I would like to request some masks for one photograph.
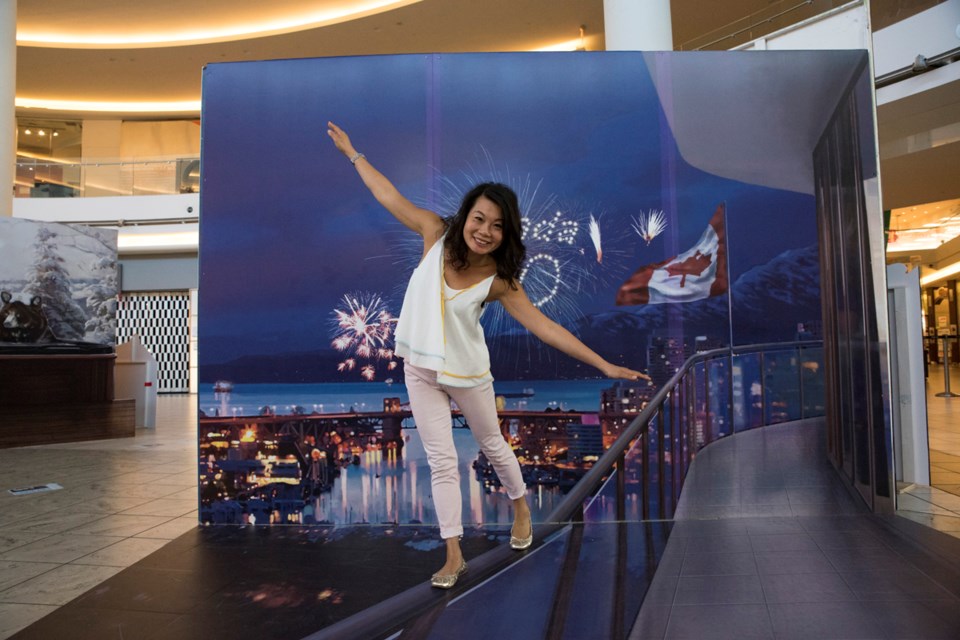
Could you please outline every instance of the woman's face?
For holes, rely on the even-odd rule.
[[[463,232],[465,241],[470,251],[476,254],[485,255],[492,253],[501,245],[503,238],[503,217],[501,209],[489,199],[481,194],[477,199],[467,216]]]

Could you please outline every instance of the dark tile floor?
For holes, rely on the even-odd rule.
[[[822,421],[812,421],[757,429],[716,443],[699,453],[685,484],[673,531],[630,639],[853,638],[960,638],[960,540],[896,516],[872,516],[849,494],[827,462]]]
[[[301,638],[424,581],[425,567],[442,566],[442,548],[437,543],[435,527],[257,528],[224,526],[196,528],[12,636],[18,640],[60,638],[99,640],[107,638],[201,640],[248,638]],[[463,541],[464,553],[472,558],[494,547],[506,544],[508,533],[474,529],[467,532]]]
[[[601,638],[624,638],[634,621],[668,539],[672,524],[668,522],[634,522],[590,522],[565,528],[545,540],[506,569],[489,579],[470,585],[428,624],[420,623],[419,637],[428,640],[470,640],[546,638],[563,638],[567,640],[595,640]]]
[[[566,638],[608,637],[619,614],[641,611],[623,623],[634,638],[960,638],[960,540],[901,517],[873,517],[850,497],[825,459],[822,423],[808,422],[757,429],[711,445],[698,456],[689,475],[671,536],[664,542],[671,523],[595,523],[582,527],[584,562],[573,577]],[[424,584],[424,567],[439,566],[442,554],[433,527],[311,529],[295,528],[185,527],[180,494],[195,439],[177,434],[186,445],[171,450],[163,478],[178,497],[136,506],[111,495],[100,499],[93,484],[82,494],[46,497],[90,506],[64,510],[59,503],[37,504],[36,512],[2,510],[13,519],[2,527],[8,557],[0,576],[0,625],[18,638],[205,638],[302,638],[409,587]],[[435,623],[430,638],[464,638],[464,627],[478,630],[472,637],[527,638],[516,621],[530,620],[525,629],[543,629],[547,614],[532,605],[533,595],[551,603],[569,575],[561,570],[568,530],[509,568],[516,580],[468,580]],[[464,540],[468,559],[505,543],[504,531],[473,529]],[[129,468],[117,462],[113,474],[156,483],[158,479],[135,467],[138,443],[121,445]],[[618,568],[630,580],[616,592],[599,568]],[[96,444],[99,463],[88,472],[103,475],[103,444]],[[619,544],[624,562],[603,564]],[[154,552],[153,536],[177,538]],[[89,453],[82,448],[63,449],[73,457]],[[55,455],[60,451],[41,449],[35,455]],[[137,484],[120,486],[128,494]],[[103,509],[137,510],[128,514]]]

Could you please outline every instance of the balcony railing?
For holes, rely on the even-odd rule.
[[[196,157],[126,161],[96,162],[55,162],[19,156],[16,163],[15,197],[86,197],[146,195],[167,195],[199,192],[199,177],[200,160]]]
[[[536,542],[546,551],[553,545],[563,545],[550,553],[517,555],[504,545],[470,561],[470,569],[455,590],[464,596],[452,599],[423,583],[308,637],[312,640],[349,637],[386,638],[404,629],[415,629],[410,637],[427,637],[434,626],[443,625],[446,604],[458,602],[451,615],[472,605],[460,599],[475,599],[479,608],[492,596],[497,602],[498,616],[524,615],[523,611],[504,611],[511,606],[529,608],[534,596],[510,598],[503,580],[522,579],[523,573],[503,571],[522,562],[543,563],[542,557],[563,558],[559,572],[538,566],[534,572],[548,583],[536,585],[552,593],[549,609],[536,617],[544,627],[529,637],[565,638],[564,630],[589,628],[591,637],[626,638],[642,603],[648,584],[628,577],[639,573],[652,580],[690,463],[701,448],[727,435],[767,425],[825,415],[823,349],[820,340],[719,349],[696,354],[663,386],[611,447],[544,520],[533,528]]]
[[[859,4],[856,0],[772,0],[756,12],[745,15],[712,30],[698,35],[686,41],[675,43],[675,49],[679,51],[710,50],[729,50],[754,40],[818,17],[844,6]],[[718,13],[715,23],[724,17],[739,13],[734,9],[732,13]]]

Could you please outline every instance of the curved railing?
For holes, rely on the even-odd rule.
[[[598,483],[615,469],[629,470],[631,452],[635,461],[649,460],[638,479],[645,499],[639,503],[641,520],[671,518],[685,474],[696,452],[704,446],[724,436],[757,427],[823,415],[822,344],[819,340],[787,343],[773,343],[701,352],[691,357],[659,391],[602,457],[546,518],[546,522],[563,523],[575,517],[588,499],[595,505],[597,496],[604,496],[603,487],[595,497]],[[626,509],[623,491],[627,481],[624,473],[617,481],[616,520],[632,519]],[[634,442],[645,427],[649,437]]]
[[[684,478],[697,451],[719,438],[752,428],[824,415],[823,350],[820,340],[762,344],[706,351],[693,355],[655,395],[607,451],[533,532],[540,545],[575,525],[566,541],[566,556],[576,563],[582,538],[582,523],[622,523],[670,520],[676,508]],[[334,638],[383,638],[404,628],[404,637],[425,637],[450,600],[450,593],[436,591],[424,583],[309,636],[311,640]],[[608,577],[614,584],[609,618],[590,610],[596,637],[624,638],[637,614],[645,587],[639,593],[623,579],[628,558],[623,554]],[[470,560],[470,570],[454,593],[479,585],[524,557],[503,546]],[[572,595],[572,582],[559,578],[544,637],[561,637]]]

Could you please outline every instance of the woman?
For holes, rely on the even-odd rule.
[[[561,326],[544,316],[529,300],[518,280],[524,256],[520,215],[516,194],[503,184],[483,183],[466,194],[457,214],[447,220],[410,202],[353,147],[347,134],[332,122],[328,122],[328,133],[336,147],[349,159],[374,197],[403,224],[423,238],[423,257],[410,279],[396,330],[396,354],[404,359],[405,381],[413,415],[429,461],[434,502],[446,550],[446,564],[431,577],[432,586],[451,589],[466,569],[459,542],[462,532],[458,461],[451,431],[450,398],[457,403],[486,457],[490,460],[514,507],[510,546],[521,551],[532,545],[532,525],[519,463],[500,431],[487,349],[479,319],[485,304],[498,300],[512,317],[547,344],[602,371],[607,378],[648,379],[647,375],[607,362]]]

